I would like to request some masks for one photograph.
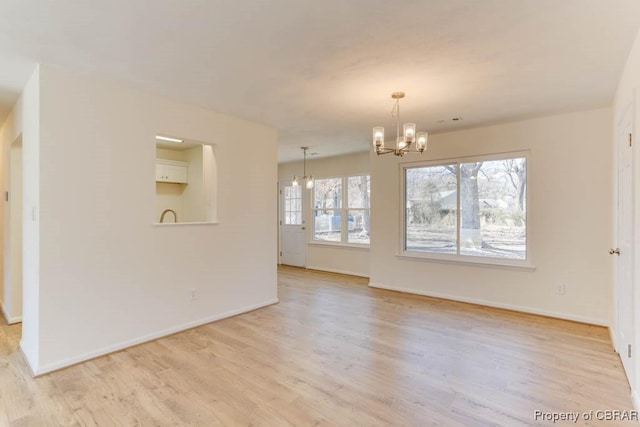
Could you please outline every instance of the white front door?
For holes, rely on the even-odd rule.
[[[306,231],[303,206],[304,206],[304,191],[300,185],[293,186],[291,181],[285,181],[280,183],[280,250],[280,263],[293,266],[305,267],[306,263]]]
[[[634,335],[634,312],[633,303],[634,299],[633,278],[633,254],[634,250],[633,239],[633,155],[632,133],[633,104],[630,104],[618,119],[616,135],[618,175],[617,208],[616,218],[617,222],[617,247],[610,251],[615,258],[616,282],[616,305],[618,338],[617,349],[623,363],[630,384],[634,384],[633,354],[637,350],[631,348]]]

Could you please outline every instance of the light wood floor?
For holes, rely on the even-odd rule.
[[[21,326],[8,326],[0,319],[0,426],[149,425],[247,426],[316,425],[360,426],[395,425],[487,426],[552,425],[534,422],[534,411],[582,411],[605,409],[632,409],[628,385],[605,328],[368,288],[365,279],[284,267],[279,270],[279,304],[161,339],[32,380],[17,348]]]

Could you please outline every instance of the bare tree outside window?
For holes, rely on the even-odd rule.
[[[347,177],[348,185],[348,209],[347,213],[348,223],[348,227],[347,242],[351,243],[370,244],[370,175],[362,175],[360,176]]]
[[[478,162],[464,162],[446,165],[405,168],[405,200],[407,204],[405,239],[405,250],[435,253],[522,260],[526,259],[526,158],[519,157],[502,160],[489,160]],[[456,215],[459,211],[459,224]]]
[[[325,179],[316,179],[314,183],[314,195],[313,199],[314,207],[313,211],[314,219],[314,240],[337,242],[341,242],[341,230],[342,220],[341,216],[342,200],[342,178],[327,178]]]
[[[406,221],[406,250],[453,254],[457,254],[457,187],[456,183],[457,165],[443,165],[443,166],[408,168],[405,173],[406,185]]]

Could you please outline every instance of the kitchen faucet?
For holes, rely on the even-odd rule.
[[[177,215],[175,211],[171,209],[166,209],[161,213],[160,222],[161,223],[163,223],[165,215],[169,212],[173,213],[174,217],[174,223],[177,223]]]

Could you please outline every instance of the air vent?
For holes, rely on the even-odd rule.
[[[457,122],[459,122],[463,120],[462,117],[458,116],[456,116],[449,119],[442,119],[435,121],[438,123]]]

